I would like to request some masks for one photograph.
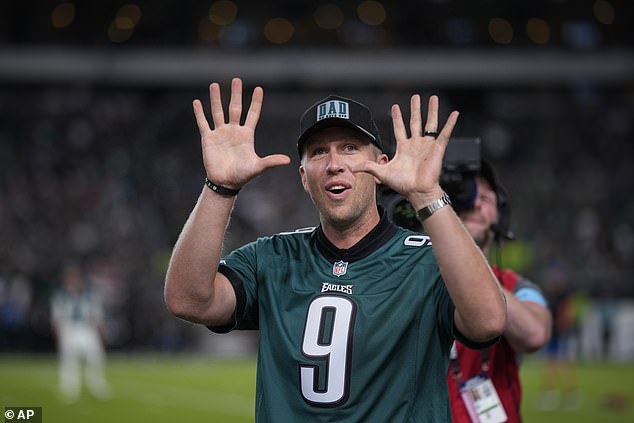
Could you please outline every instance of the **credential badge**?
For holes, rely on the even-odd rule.
[[[346,274],[348,265],[348,262],[340,261],[333,263],[333,275],[337,276],[338,277]]]

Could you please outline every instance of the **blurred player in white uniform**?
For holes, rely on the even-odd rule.
[[[98,399],[109,399],[110,391],[103,372],[105,356],[105,350],[102,342],[101,331],[103,323],[103,309],[98,296],[85,285],[84,276],[80,267],[76,265],[69,265],[64,268],[62,275],[62,285],[60,291],[53,296],[51,307],[51,320],[57,338],[59,355],[59,380],[61,393],[66,401],[73,402],[79,398],[81,389],[81,367],[85,364],[85,380],[87,388]]]

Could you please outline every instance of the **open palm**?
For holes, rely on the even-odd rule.
[[[396,142],[396,151],[393,159],[384,164],[368,161],[354,170],[370,173],[383,183],[406,197],[417,195],[436,197],[440,191],[439,180],[443,157],[452,131],[459,115],[457,111],[451,113],[445,125],[437,138],[431,135],[424,135],[422,123],[420,95],[415,95],[411,97],[410,136],[408,135],[399,106],[394,104],[391,111]],[[431,96],[429,101],[427,121],[424,128],[425,132],[438,132],[438,100],[437,96]]]
[[[289,164],[291,159],[287,156],[279,154],[262,157],[258,156],[254,149],[255,131],[260,115],[263,98],[263,91],[261,87],[255,87],[252,99],[244,124],[240,124],[242,112],[242,81],[238,78],[233,78],[231,89],[231,98],[228,109],[229,123],[226,122],[221,99],[219,84],[213,82],[210,86],[211,113],[215,129],[210,128],[200,100],[194,100],[193,108],[201,138],[201,144],[205,169],[208,178],[215,183],[233,189],[238,189],[269,168]]]

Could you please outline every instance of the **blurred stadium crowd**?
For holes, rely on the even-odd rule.
[[[111,350],[181,350],[199,344],[199,332],[167,315],[162,298],[163,278],[171,249],[203,185],[204,176],[191,102],[194,97],[207,101],[206,85],[116,84],[107,81],[49,82],[41,70],[42,80],[3,76],[0,65],[0,351],[50,351],[53,347],[49,316],[49,299],[58,286],[61,267],[70,260],[82,262],[91,285],[103,296],[107,317],[106,343]],[[375,112],[382,137],[391,140],[388,110],[395,102],[407,107],[410,93],[439,94],[445,117],[451,108],[461,111],[456,136],[482,136],[485,154],[494,163],[510,195],[513,229],[519,240],[505,244],[500,261],[529,276],[555,299],[564,292],[580,293],[598,309],[610,301],[634,298],[634,203],[633,134],[634,87],[632,77],[616,81],[575,80],[544,84],[488,85],[467,84],[406,86],[387,77],[366,85],[304,85],[295,81],[277,81],[266,88],[264,109],[256,137],[257,150],[263,154],[281,152],[292,156],[293,165],[264,174],[241,192],[230,227],[227,248],[237,247],[259,236],[317,224],[318,218],[299,182],[295,142],[300,111],[332,91],[364,101]],[[631,11],[606,1],[581,2],[571,12],[566,1],[537,2],[518,9],[492,2],[509,26],[537,16],[537,27],[503,42],[505,24],[495,21],[479,5],[457,13],[448,1],[431,1],[422,6],[402,6],[372,1],[354,3],[359,19],[347,20],[347,6],[330,4],[321,22],[319,8],[310,11],[294,2],[280,3],[279,12],[287,22],[275,21],[267,34],[265,16],[277,17],[276,8],[263,12],[264,3],[249,2],[250,15],[225,0],[201,6],[199,2],[179,2],[178,11],[166,7],[161,13],[140,2],[133,6],[111,2],[96,4],[90,13],[71,2],[58,2],[56,7],[39,2],[42,13],[28,14],[22,1],[2,3],[1,47],[66,45],[95,47],[103,51],[119,46],[204,45],[218,49],[258,48],[266,45],[290,43],[296,47],[433,47],[509,45],[514,48],[553,43],[559,48],[591,51],[610,45],[632,50],[628,31],[619,13],[631,16]],[[288,24],[292,27],[291,36],[283,43],[276,36]],[[417,26],[416,16],[424,16],[433,24]],[[373,12],[367,18],[359,8],[363,4]],[[257,81],[244,80],[252,88]]]
[[[74,45],[111,47],[115,45],[138,46],[173,46],[210,45],[224,50],[278,45],[307,47],[376,48],[483,46],[511,45],[517,47],[543,45],[580,49],[629,46],[632,9],[626,1],[592,0],[543,0],[511,4],[498,0],[476,3],[445,0],[431,0],[416,2],[392,2],[377,0],[301,3],[289,0],[279,0],[266,3],[252,0],[236,2],[231,0],[160,2],[149,0],[93,2],[56,1],[33,0],[29,2],[7,1],[0,5],[0,36],[7,42],[20,45]]]

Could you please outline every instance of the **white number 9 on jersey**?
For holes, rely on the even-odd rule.
[[[306,364],[299,364],[301,388],[301,394],[305,401],[312,405],[322,407],[333,407],[341,404],[347,400],[349,393],[351,347],[356,306],[351,299],[341,296],[326,295],[317,297],[310,304],[307,315],[302,344],[302,353],[308,359],[321,362],[323,366]],[[325,371],[325,375],[320,375],[320,369]]]

